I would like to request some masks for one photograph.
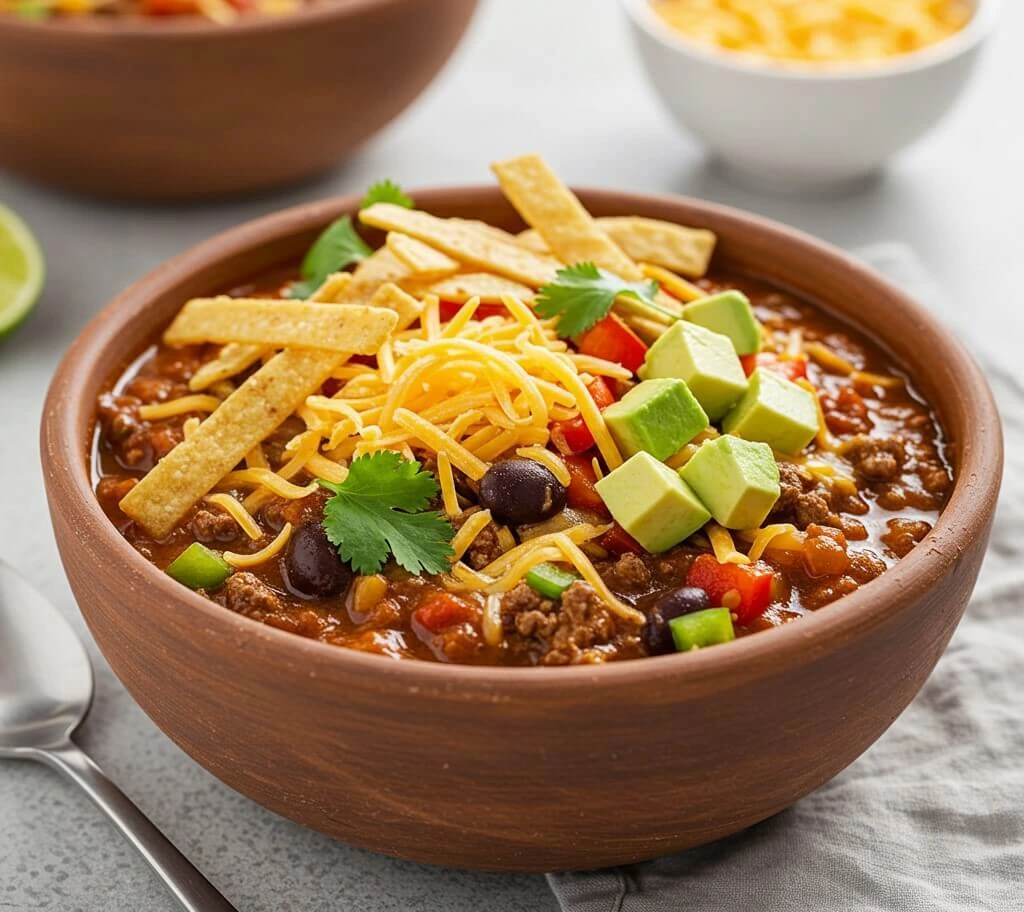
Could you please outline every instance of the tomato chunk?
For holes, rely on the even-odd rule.
[[[601,497],[595,487],[597,479],[590,456],[569,454],[562,457],[571,477],[567,493],[567,502],[570,507],[581,510],[596,511],[607,515],[607,510]]]
[[[737,606],[729,605],[739,625],[747,625],[762,615],[771,603],[773,572],[770,566],[760,562],[746,565],[732,564],[720,564],[711,554],[703,554],[695,560],[687,576],[687,585],[705,589],[714,606],[721,606],[727,593],[736,592],[740,602]]]
[[[627,553],[644,554],[644,548],[619,524],[615,523],[612,529],[602,535],[598,540],[599,544],[608,551],[619,555]]]
[[[506,316],[508,312],[503,305],[491,303],[480,303],[474,313],[474,319],[481,320],[491,316]],[[465,302],[461,302],[446,300],[440,300],[439,305],[439,315],[442,322],[448,322],[460,311]]]
[[[599,321],[590,329],[576,340],[577,347],[581,353],[620,364],[633,372],[637,371],[643,363],[648,349],[642,339],[616,314],[612,313]]]
[[[550,425],[551,438],[559,452],[565,455],[582,453],[592,448],[595,443],[594,438],[581,415],[564,421],[554,421]],[[597,377],[588,385],[587,389],[598,408],[602,410],[617,400],[607,382],[602,377]]]
[[[761,367],[774,372],[792,381],[807,378],[807,359],[802,356],[794,358],[783,358],[773,352],[760,352],[752,354],[741,356],[741,363],[747,376],[753,373],[756,368]]]
[[[413,615],[414,621],[431,634],[436,634],[448,628],[470,620],[473,614],[472,607],[460,599],[446,592],[435,591],[429,594]]]

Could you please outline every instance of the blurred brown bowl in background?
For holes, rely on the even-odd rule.
[[[291,183],[327,170],[413,103],[456,49],[478,0],[322,0],[283,17],[243,16],[236,24],[220,25],[202,18],[87,17],[40,22],[0,16],[0,168],[58,187],[113,198],[180,200],[242,193]]]

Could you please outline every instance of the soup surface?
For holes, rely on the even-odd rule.
[[[531,269],[544,270],[561,242],[496,166],[507,193],[541,230],[516,237],[477,223],[437,219],[398,203],[367,202],[360,220],[391,233],[376,252],[364,245],[347,216],[327,229],[303,264],[185,306],[168,331],[116,378],[98,400],[94,462],[97,498],[119,531],[146,559],[225,608],[295,634],[393,658],[519,666],[594,663],[712,646],[797,620],[870,582],[911,551],[929,533],[953,486],[940,423],[898,365],[868,337],[785,290],[708,265],[713,239],[696,229],[627,220],[582,220],[575,232],[618,237],[615,256],[659,258],[691,273],[691,282],[657,264],[635,267],[658,280],[631,283],[602,268],[562,266],[548,285],[527,286]],[[650,244],[652,226],[688,242],[673,254]],[[513,279],[479,270],[482,256],[524,279],[516,298]],[[678,253],[701,247],[695,263]],[[546,194],[569,194],[557,183]]]

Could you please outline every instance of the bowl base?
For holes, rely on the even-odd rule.
[[[862,193],[878,182],[883,174],[883,168],[879,167],[853,176],[833,178],[810,175],[802,175],[791,172],[782,173],[774,172],[770,169],[756,168],[722,158],[715,158],[713,166],[725,179],[746,189],[779,197],[816,198],[834,198],[852,196]]]

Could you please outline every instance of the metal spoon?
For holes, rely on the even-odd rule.
[[[36,590],[6,564],[0,561],[0,758],[33,759],[57,769],[82,788],[156,872],[186,912],[238,912],[71,740],[71,735],[87,713],[93,697],[93,677],[89,659],[79,639],[58,611]]]

